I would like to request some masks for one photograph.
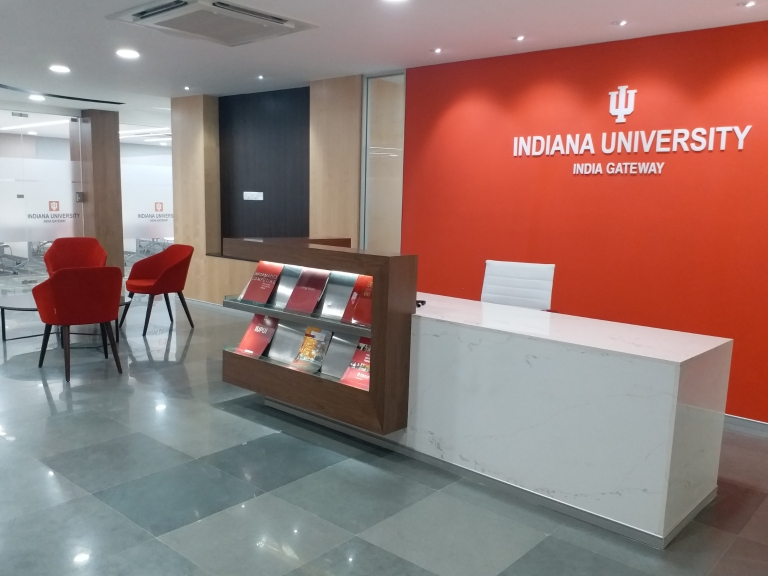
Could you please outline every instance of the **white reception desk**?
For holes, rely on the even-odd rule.
[[[715,495],[733,340],[596,320],[420,293],[427,304],[414,317],[412,332],[409,427],[387,438],[416,451],[520,488],[537,500],[661,548]]]

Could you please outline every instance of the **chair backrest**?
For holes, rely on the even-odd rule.
[[[59,270],[66,268],[97,267],[102,267],[106,264],[107,254],[96,238],[86,237],[72,237],[55,239],[44,255],[44,261],[49,274],[50,275]]]
[[[539,310],[550,310],[551,302],[555,264],[540,264],[494,261],[488,260],[486,266],[481,301],[528,308]]]
[[[140,261],[134,265],[134,269],[139,268],[144,277],[150,276],[157,279],[156,288],[157,293],[171,293],[183,291],[194,250],[192,246],[180,244],[173,244],[161,252]]]
[[[61,325],[73,325],[98,324],[115,320],[118,314],[122,289],[122,270],[117,267],[102,267],[68,268],[59,270],[50,277],[51,290],[58,320]]]

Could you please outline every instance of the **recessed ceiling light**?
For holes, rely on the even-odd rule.
[[[27,134],[31,136],[34,136],[38,134],[37,132],[33,131],[29,131]]]
[[[134,50],[130,49],[120,49],[115,52],[120,57],[126,59],[136,59],[140,56],[138,52]]]
[[[756,2],[754,1],[751,1],[747,2],[743,2],[736,4],[739,6],[743,7],[748,8],[752,7],[756,5]]]
[[[525,37],[522,35],[521,35],[517,37],[517,41],[523,41]]]
[[[617,21],[613,22],[613,25],[622,26],[628,25],[626,24],[629,23],[625,20],[620,20],[622,21]]]
[[[185,91],[189,91],[190,89],[190,87],[189,86],[185,86],[184,89]]]
[[[259,80],[263,80],[264,78],[264,76],[263,75],[259,75],[258,78]]]
[[[45,97],[41,95],[37,94],[36,94],[29,95],[28,99],[35,101],[44,101],[45,99]]]
[[[392,3],[401,3],[406,1],[408,0],[384,0],[385,2]]]
[[[434,53],[438,54],[442,52],[442,49],[440,48],[436,48],[432,50]]]
[[[62,65],[52,65],[48,68],[53,72],[63,74],[69,73],[71,71],[69,67]]]
[[[160,138],[152,138],[146,139],[143,141],[148,142],[154,142],[171,141],[173,137],[164,137]]]

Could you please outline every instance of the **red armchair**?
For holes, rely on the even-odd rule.
[[[133,298],[134,294],[145,294],[149,296],[143,332],[144,337],[146,335],[155,295],[160,295],[164,296],[169,315],[172,323],[173,319],[169,297],[169,293],[177,293],[190,325],[195,328],[183,294],[188,271],[194,248],[187,245],[175,244],[170,246],[162,252],[138,261],[132,267],[126,286],[130,300],[125,305],[119,326],[122,326]]]
[[[117,318],[121,298],[122,282],[122,272],[118,267],[66,268],[54,272],[49,279],[34,287],[32,291],[41,319],[45,325],[42,347],[38,367],[42,367],[52,326],[60,326],[64,349],[66,382],[70,381],[70,326],[81,325],[97,324],[101,326],[105,357],[107,356],[106,340],[108,336],[118,372],[123,373],[112,329],[111,322]]]
[[[101,267],[106,266],[107,254],[96,238],[86,237],[72,237],[55,239],[44,255],[44,260],[49,276],[62,268]]]

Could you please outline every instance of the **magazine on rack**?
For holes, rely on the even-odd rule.
[[[315,373],[319,371],[321,367],[332,336],[332,332],[313,326],[308,326],[305,332],[304,338],[297,355],[291,364],[291,368],[310,373]]]
[[[264,261],[260,261],[249,283],[241,295],[239,299],[261,304],[266,304],[272,295],[283,268],[282,264],[275,263]]]
[[[371,342],[369,338],[361,337],[359,341],[351,362],[340,380],[340,383],[368,391],[370,387],[370,364]]]
[[[260,357],[272,340],[278,324],[278,319],[258,314],[255,314],[237,349],[238,353],[244,354],[255,357]]]

